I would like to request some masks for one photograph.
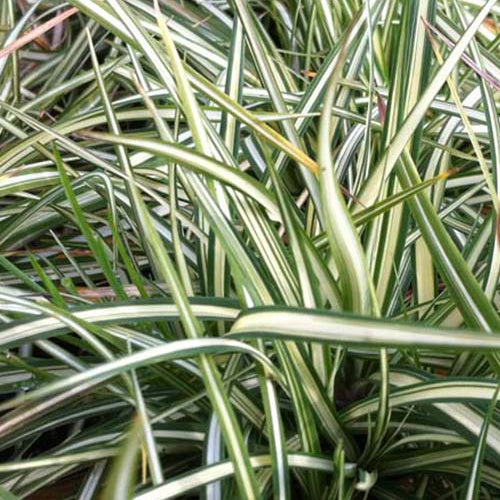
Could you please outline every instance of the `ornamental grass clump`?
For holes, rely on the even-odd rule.
[[[1,499],[117,499],[156,500],[177,497],[219,499],[500,499],[500,417],[498,400],[500,365],[500,236],[499,4],[494,0],[249,0],[5,0],[0,3],[0,493]]]

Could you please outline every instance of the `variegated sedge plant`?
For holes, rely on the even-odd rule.
[[[0,391],[0,497],[5,498],[97,499],[238,498],[390,499],[499,498],[500,424],[498,403],[500,360],[498,192],[500,188],[499,63],[499,4],[493,0],[220,0],[4,0],[0,5]]]

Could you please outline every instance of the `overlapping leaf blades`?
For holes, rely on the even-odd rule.
[[[500,493],[500,425],[497,402],[500,356],[498,207],[490,195],[499,189],[498,101],[493,83],[500,80],[498,64],[498,6],[494,0],[475,2],[352,0],[251,1],[41,0],[26,10],[26,1],[6,0],[0,4],[0,44],[6,48],[26,31],[53,19],[53,28],[0,60],[0,347],[0,388],[2,392],[0,496],[10,498],[36,497],[157,499],[189,494],[218,498],[440,498],[451,496],[495,498]],[[80,12],[64,21],[68,4]],[[435,57],[426,38],[435,37]]]

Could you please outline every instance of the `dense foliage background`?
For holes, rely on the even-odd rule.
[[[499,64],[499,4],[494,0],[34,0],[0,1],[0,310],[0,498],[155,500],[177,496],[210,498],[405,499],[500,498],[500,416],[497,402],[500,359],[498,192],[500,188]]]

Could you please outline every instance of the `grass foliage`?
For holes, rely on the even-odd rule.
[[[499,59],[499,4],[493,0],[1,0],[0,5],[0,225],[0,498],[153,500],[193,496],[216,500],[237,498],[390,499],[500,499],[500,416],[497,404],[500,368],[500,251],[498,194],[500,190]]]

